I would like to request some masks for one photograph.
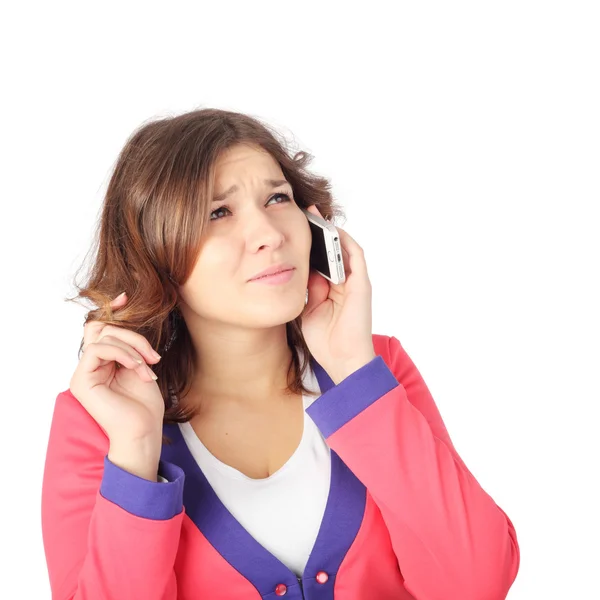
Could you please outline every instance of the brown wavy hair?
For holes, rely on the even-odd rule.
[[[179,289],[192,272],[210,216],[217,158],[233,145],[244,144],[261,147],[278,162],[286,179],[290,182],[296,203],[303,209],[314,203],[329,221],[345,214],[332,197],[330,181],[306,170],[313,156],[303,151],[292,153],[283,135],[257,117],[215,108],[203,108],[173,117],[156,118],[141,125],[127,140],[117,159],[106,192],[92,247],[93,259],[83,286],[73,282],[79,293],[66,301],[87,298],[96,308],[87,313],[85,321],[96,320],[117,325],[142,334],[163,358],[155,365],[149,365],[158,376],[157,383],[165,400],[165,423],[188,422],[197,412],[191,407],[184,408],[179,401],[190,389],[196,355],[190,335],[178,309]],[[301,316],[286,324],[287,342],[292,351],[292,359],[288,371],[288,393],[308,392],[301,382],[311,356],[301,331]],[[109,303],[122,291],[127,291],[128,300],[125,306],[113,311]],[[165,341],[173,342],[165,353]],[[173,340],[174,327],[178,332]]]

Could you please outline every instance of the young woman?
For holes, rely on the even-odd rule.
[[[67,389],[57,396],[49,440],[42,498],[43,538],[54,600],[196,600],[288,598],[314,600],[488,600],[505,598],[519,568],[519,549],[513,524],[471,474],[456,451],[423,378],[396,337],[372,333],[371,292],[364,252],[348,233],[339,227],[347,279],[336,286],[309,268],[311,233],[303,208],[329,219],[339,214],[326,181],[305,169],[311,155],[300,152],[292,157],[278,133],[251,116],[215,109],[205,109],[145,124],[132,135],[121,152],[106,193],[94,266],[78,296],[100,307],[87,313],[81,358]]]

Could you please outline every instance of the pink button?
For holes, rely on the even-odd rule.
[[[287,592],[287,586],[284,584],[278,584],[275,589],[275,594],[278,596],[282,596],[286,594]]]
[[[317,582],[321,584],[327,583],[328,579],[328,575],[325,571],[321,571],[317,573],[316,578]]]

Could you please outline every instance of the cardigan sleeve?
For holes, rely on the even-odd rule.
[[[387,337],[386,363],[380,353],[370,362],[321,395],[307,410],[331,447],[363,483],[379,508],[389,533],[406,589],[418,600],[499,600],[505,598],[518,572],[520,553],[514,526],[506,514],[482,488],[455,450],[437,407],[418,370],[396,337]]]
[[[108,458],[108,438],[69,390],[57,396],[51,426],[42,485],[42,534],[53,600],[130,600],[135,597],[150,600],[176,600],[177,586],[173,567],[179,543],[183,514],[183,471],[175,465],[160,461],[159,473],[167,482],[152,482],[132,474],[113,464]]]

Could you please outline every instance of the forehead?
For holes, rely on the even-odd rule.
[[[230,180],[242,178],[245,179],[261,179],[266,175],[282,175],[281,169],[277,161],[267,152],[261,148],[256,146],[246,145],[239,144],[223,152],[219,157],[215,165],[215,179],[217,183],[226,179]]]

